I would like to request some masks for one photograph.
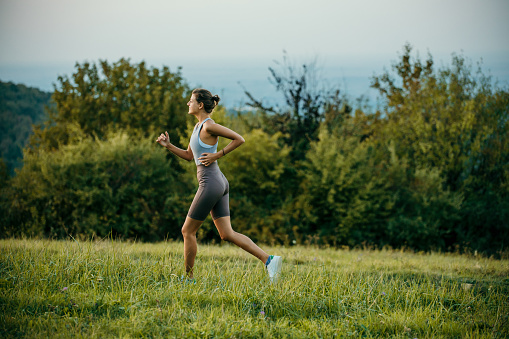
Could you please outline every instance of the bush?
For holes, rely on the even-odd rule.
[[[393,145],[389,144],[382,147],[370,141],[359,142],[360,134],[355,133],[356,124],[348,120],[338,134],[331,132],[324,126],[320,130],[319,141],[312,144],[304,174],[303,188],[300,203],[306,234],[319,234],[323,241],[337,245],[344,244],[353,246],[365,243],[398,247],[404,245],[417,249],[443,248],[447,245],[444,241],[450,231],[451,221],[457,220],[462,196],[444,190],[442,185],[444,180],[436,170],[412,168],[406,159],[400,159],[396,156]]]
[[[68,235],[105,236],[110,233],[123,238],[136,238],[142,240],[161,240],[167,237],[178,237],[191,199],[191,178],[175,169],[175,158],[166,158],[165,152],[154,141],[155,137],[144,138],[121,131],[107,134],[106,140],[97,140],[86,138],[75,144],[63,146],[57,151],[51,152],[42,150],[37,153],[26,153],[23,167],[12,180],[2,195],[8,197],[3,202],[3,208],[7,217],[4,221],[3,228],[4,234],[13,236],[22,234],[62,238]]]

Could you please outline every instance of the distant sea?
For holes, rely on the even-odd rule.
[[[202,87],[210,90],[221,97],[221,103],[229,109],[243,109],[248,99],[243,91],[248,90],[257,99],[268,105],[283,104],[283,97],[269,81],[270,76],[269,67],[282,70],[272,58],[256,60],[236,60],[212,59],[208,62],[188,60],[158,60],[153,62],[146,60],[146,66],[160,68],[164,65],[169,67],[172,72],[176,71],[178,67],[182,67],[182,75],[191,88]],[[370,88],[371,78],[375,75],[381,75],[385,69],[390,69],[391,65],[398,58],[381,58],[315,60],[315,74],[318,86],[322,86],[339,89],[341,94],[346,96],[354,107],[357,99],[362,96],[368,99],[371,106],[376,106],[378,95],[376,90]],[[74,63],[67,64],[23,65],[10,65],[0,64],[0,80],[6,82],[10,81],[50,92],[54,90],[53,84],[58,84],[58,75],[72,75],[74,71]],[[483,71],[492,75],[503,86],[509,87],[509,66],[506,59],[491,58],[489,64],[485,61],[482,67]],[[309,64],[310,61],[291,62],[298,71],[303,63]],[[439,67],[450,62],[450,58],[445,57],[445,62],[434,62]],[[470,59],[475,68],[476,59]]]

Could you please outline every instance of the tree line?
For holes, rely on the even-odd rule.
[[[51,93],[41,91],[35,88],[27,87],[23,85],[0,81],[0,165],[2,169],[1,177],[5,180],[7,176],[14,174],[14,168],[18,168],[22,166],[22,151],[32,131],[32,125],[40,123],[48,118],[44,108],[51,104]]]
[[[431,56],[423,61],[413,55],[411,45],[406,45],[400,58],[388,71],[372,78],[372,87],[379,91],[384,103],[375,110],[364,105],[354,108],[337,89],[318,85],[311,64],[293,67],[284,56],[283,62],[269,69],[275,89],[285,98],[285,105],[270,108],[247,92],[251,110],[242,114],[218,107],[212,116],[214,120],[239,132],[247,142],[241,148],[222,159],[220,165],[231,184],[230,205],[234,228],[260,242],[286,244],[311,243],[335,246],[368,244],[378,246],[407,247],[417,250],[441,250],[470,249],[495,254],[506,250],[509,237],[509,91],[498,86],[480,68],[474,69],[463,56],[453,55],[451,65],[437,68]],[[112,64],[106,62],[77,64],[74,75],[59,77],[45,123],[36,127],[28,145],[24,150],[23,166],[3,185],[0,206],[3,217],[1,233],[5,236],[83,237],[112,235],[124,238],[154,241],[180,237],[180,230],[196,189],[196,165],[178,159],[153,143],[157,135],[167,129],[173,143],[186,148],[194,123],[185,112],[191,90],[178,69],[173,73],[167,68],[149,68],[143,63],[133,64],[124,59]],[[203,241],[221,241],[208,218],[197,235]],[[219,147],[225,146],[228,140],[221,140]]]

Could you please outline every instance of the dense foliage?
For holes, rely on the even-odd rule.
[[[11,185],[3,192],[13,200],[3,202],[10,207],[3,217],[8,226],[3,232],[7,235],[18,235],[23,234],[61,238],[69,235],[104,236],[110,233],[126,238],[139,238],[145,240],[158,240],[169,236],[176,237],[180,234],[178,225],[183,224],[183,213],[178,213],[188,207],[192,199],[192,183],[184,182],[178,172],[177,160],[173,158],[166,159],[165,153],[154,147],[153,141],[123,132],[110,133],[104,141],[87,138],[73,144],[62,146],[57,153],[41,149],[38,153],[25,153],[24,166],[11,181]]]
[[[459,221],[448,223],[448,245],[463,244],[476,248],[499,250],[507,246],[509,236],[509,90],[493,87],[491,79],[483,74],[481,69],[473,70],[461,56],[454,56],[450,67],[437,70],[433,68],[433,61],[430,56],[425,65],[419,60],[411,60],[411,48],[406,45],[402,60],[393,67],[400,79],[398,84],[388,74],[374,78],[373,86],[386,96],[387,100],[385,127],[381,130],[378,143],[388,140],[393,141],[397,155],[407,159],[412,167],[436,170],[444,181],[444,187],[462,196]]]
[[[71,78],[64,76],[59,78],[53,96],[56,105],[49,112],[49,120],[43,125],[37,127],[30,145],[37,151],[41,149],[54,150],[62,145],[71,144],[85,136],[92,136],[102,140],[109,131],[121,129],[137,133],[142,137],[146,137],[160,130],[161,126],[169,128],[171,137],[178,140],[179,133],[185,130],[186,122],[185,110],[189,89],[180,74],[180,69],[174,74],[166,66],[161,70],[156,68],[148,69],[143,62],[132,66],[128,60],[123,59],[112,65],[102,60],[99,66],[90,63],[76,64],[76,71]]]
[[[34,88],[30,88],[20,84],[8,83],[0,81],[0,156],[6,164],[9,174],[14,174],[14,169],[22,166],[22,151],[25,146],[32,131],[32,125],[37,124],[47,119],[47,115],[45,111],[45,107],[50,105],[51,93],[44,92]]]
[[[288,106],[268,108],[252,97],[253,112],[236,114],[219,107],[213,114],[215,121],[238,131],[247,140],[244,146],[220,160],[220,166],[230,182],[230,204],[234,229],[258,241],[288,244],[316,242],[338,246],[363,244],[405,246],[418,250],[468,248],[493,253],[506,250],[509,237],[509,91],[495,86],[480,70],[474,71],[462,56],[453,56],[452,65],[436,69],[431,56],[424,62],[414,57],[410,46],[405,46],[401,59],[386,73],[373,78],[372,86],[380,91],[386,105],[375,112],[360,107],[355,110],[340,98],[337,89],[312,87],[310,67],[303,67],[301,73],[284,65],[283,72],[270,68],[276,88],[285,98]],[[100,63],[101,73],[96,65],[78,65],[73,78],[61,77],[53,95],[56,104],[47,123],[37,129],[24,156],[24,166],[15,177],[5,182],[1,197],[1,209],[5,217],[0,230],[5,235],[31,234],[45,236],[107,235],[111,232],[122,237],[149,240],[179,237],[180,229],[195,191],[195,165],[172,156],[153,141],[157,133],[168,129],[172,142],[185,148],[195,122],[185,114],[189,88],[178,72],[145,68],[144,64],[131,65],[126,59],[114,64]],[[204,241],[220,241],[210,218],[202,227],[198,236]],[[220,148],[229,141],[221,139]]]

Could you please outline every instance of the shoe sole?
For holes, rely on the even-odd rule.
[[[276,264],[275,265],[275,270],[276,272],[272,278],[270,278],[270,279],[272,283],[276,283],[281,273],[282,265],[282,257],[278,256],[277,256],[272,259],[272,263]]]

